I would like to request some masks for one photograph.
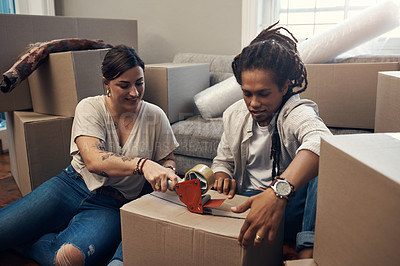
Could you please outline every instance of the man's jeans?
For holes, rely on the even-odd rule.
[[[25,256],[33,259],[42,265],[54,265],[56,252],[65,244],[71,244],[80,249],[85,257],[85,264],[89,265],[111,257],[121,240],[120,217],[119,208],[123,205],[116,198],[100,194],[91,193],[80,176],[70,165],[63,172],[44,183],[29,194],[0,210],[0,251],[10,248],[15,248]]]
[[[297,191],[295,197],[291,199],[285,210],[284,239],[287,241],[294,241],[296,238],[296,250],[299,251],[305,248],[313,247],[314,243],[315,220],[317,196],[318,176],[310,181],[303,187]],[[261,190],[250,190],[240,194],[249,197],[261,193]]]

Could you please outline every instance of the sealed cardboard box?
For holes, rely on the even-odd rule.
[[[46,114],[68,116],[74,116],[76,106],[79,101],[86,97],[104,94],[101,69],[102,62],[108,49],[100,49],[96,50],[73,51],[50,54],[43,64],[28,77],[31,94],[33,107],[34,112]]]
[[[0,74],[9,70],[17,60],[18,57],[30,43],[43,42],[65,38],[76,38],[99,39],[111,44],[126,44],[138,49],[137,24],[137,20],[116,19],[80,18],[73,17],[53,16],[23,15],[19,14],[0,14],[0,42],[3,46],[0,50]],[[0,112],[20,110],[32,109],[32,104],[28,81],[26,80],[9,93],[0,93]]]
[[[305,92],[301,93],[301,98],[311,99],[317,103],[319,108],[319,113],[325,124],[331,127],[373,129],[375,122],[375,111],[377,90],[378,74],[379,71],[394,71],[399,70],[399,63],[346,63],[344,64],[310,64],[306,65],[308,76],[308,87]]]
[[[165,63],[163,64],[152,64],[146,65],[145,78],[145,91],[144,100],[157,105],[162,108],[167,115],[171,123],[181,120],[193,115],[197,112],[195,106],[193,98],[195,94],[209,87],[209,64],[173,63]]]
[[[121,214],[124,264],[131,265],[220,265],[282,265],[282,257],[283,235],[282,226],[273,245],[269,246],[265,245],[256,248],[250,244],[247,250],[238,245],[237,240],[238,235],[247,213],[236,215],[229,210],[231,206],[235,206],[244,202],[248,198],[236,195],[232,200],[227,200],[218,208],[211,211],[214,215],[190,213],[186,206],[182,206],[175,192],[164,193],[154,192],[124,205],[121,209]],[[227,197],[212,190],[208,192],[213,199]]]
[[[400,254],[397,249],[400,238],[400,146],[400,134],[377,133],[375,134],[360,134],[324,137],[321,144],[315,236],[314,259],[317,265],[398,265],[400,261]]]
[[[7,120],[9,133],[12,137],[13,141],[9,146],[10,156],[10,162],[13,171],[12,174],[22,194],[26,195],[42,183],[52,177],[60,173],[64,168],[70,164],[71,160],[70,151],[69,153],[71,131],[73,118],[67,117],[45,115],[32,112],[25,112],[15,111],[10,119],[9,115]]]
[[[400,132],[400,71],[390,71],[388,72],[380,72],[378,76],[377,97],[376,105],[375,124],[374,132],[380,133],[387,132]]]

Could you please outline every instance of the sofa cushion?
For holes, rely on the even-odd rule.
[[[199,116],[194,116],[185,120],[174,123],[172,126],[173,131],[177,140],[180,145],[174,153],[187,156],[204,158],[212,160],[216,155],[217,148],[223,132],[223,125],[222,118],[209,119],[207,120]]]

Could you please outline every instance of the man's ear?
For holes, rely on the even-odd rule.
[[[290,82],[291,81],[287,80],[284,85],[282,89],[283,95],[287,95],[286,94],[288,91],[288,89]]]

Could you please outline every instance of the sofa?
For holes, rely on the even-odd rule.
[[[193,115],[185,119],[172,124],[173,131],[180,145],[175,152],[176,161],[178,168],[178,174],[182,176],[195,165],[200,163],[210,166],[214,157],[215,157],[218,145],[223,132],[223,125],[221,116],[209,118],[204,118],[197,109]],[[173,59],[173,63],[208,63],[210,66],[210,86],[215,85],[233,76],[231,65],[232,60],[234,56],[224,55],[215,55],[195,53],[177,53]],[[329,63],[359,63],[382,62],[400,62],[400,58],[395,56],[359,56],[361,57],[343,58],[338,58]],[[346,128],[334,127],[328,127],[334,135],[345,134],[368,133],[373,133],[373,129]],[[224,97],[230,97],[229,94]]]

